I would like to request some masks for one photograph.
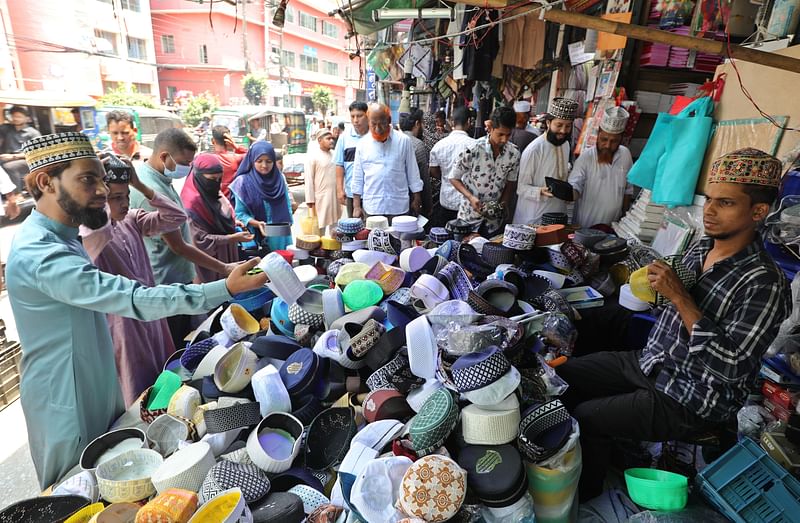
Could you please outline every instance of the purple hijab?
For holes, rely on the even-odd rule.
[[[236,197],[246,205],[255,220],[266,222],[267,218],[264,203],[271,207],[271,223],[288,223],[292,222],[288,200],[288,190],[282,174],[276,164],[276,156],[273,146],[269,143],[261,140],[252,145],[238,167],[236,176],[231,184],[230,189]],[[266,175],[262,175],[255,170],[255,160],[266,154],[273,162],[273,167],[270,173]]]

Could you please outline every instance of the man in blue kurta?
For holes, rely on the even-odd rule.
[[[215,308],[236,293],[261,287],[267,279],[262,275],[250,276],[245,273],[257,263],[257,258],[238,266],[226,280],[202,285],[179,285],[148,287],[134,281],[102,272],[92,264],[78,237],[79,224],[98,229],[107,221],[105,173],[87,138],[79,133],[62,133],[33,139],[25,144],[24,151],[30,170],[25,183],[38,205],[15,236],[7,265],[8,290],[22,345],[21,400],[28,430],[30,449],[40,485],[43,489],[57,481],[76,464],[83,448],[94,438],[104,433],[124,409],[120,388],[116,375],[113,347],[106,318],[107,313],[149,321],[176,314],[200,313]]]

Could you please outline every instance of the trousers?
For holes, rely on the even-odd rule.
[[[601,352],[571,359],[556,369],[557,373],[570,385],[561,399],[580,426],[583,455],[583,469],[579,485],[579,490],[581,502],[592,499],[602,493],[604,479],[611,462],[612,439],[616,437],[651,442],[679,440],[707,426],[706,422],[699,416],[656,388],[654,383],[660,367],[656,367],[648,378],[639,367],[639,351]]]

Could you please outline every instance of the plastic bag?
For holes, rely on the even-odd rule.
[[[545,318],[541,334],[548,345],[556,347],[560,355],[570,356],[577,340],[578,334],[577,330],[572,322],[564,315],[560,313],[551,313]]]
[[[738,432],[740,436],[746,436],[758,441],[762,433],[765,429],[768,423],[775,421],[775,418],[763,407],[759,405],[748,405],[741,408],[737,413]]]
[[[765,357],[769,358],[781,352],[788,355],[795,353],[800,353],[800,273],[797,273],[792,281],[791,288],[793,307],[789,317],[781,323],[778,334],[768,349]]]
[[[569,386],[556,372],[554,368],[550,367],[541,355],[537,354],[538,359],[541,367],[539,373],[546,386],[546,394],[548,400],[562,395],[565,393]]]
[[[510,507],[498,508],[492,509],[484,506],[481,515],[486,523],[534,523],[535,521],[533,500],[530,494],[526,493],[519,501]]]
[[[697,506],[674,512],[643,511],[633,515],[628,520],[629,523],[693,523],[697,522],[710,523],[727,523],[729,520],[717,512],[709,508],[702,506]]]
[[[460,325],[456,322],[452,322],[446,327],[437,324],[432,327],[439,343],[448,355],[459,356],[474,352],[480,352],[491,346],[500,347],[503,341],[503,328],[493,324],[481,325]]]

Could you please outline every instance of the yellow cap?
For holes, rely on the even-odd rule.
[[[656,294],[650,285],[647,273],[647,267],[642,267],[631,274],[629,282],[632,294],[637,298],[641,300],[652,304],[656,302]]]
[[[321,238],[321,243],[322,249],[326,250],[335,251],[341,249],[341,243],[335,239],[329,236],[325,236]]]

